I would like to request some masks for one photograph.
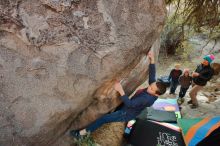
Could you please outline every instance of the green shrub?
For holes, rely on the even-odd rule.
[[[77,140],[76,143],[77,146],[97,146],[97,145],[94,140],[91,136],[92,135],[88,134],[84,136]]]

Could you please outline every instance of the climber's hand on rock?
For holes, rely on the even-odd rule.
[[[120,82],[116,81],[114,87],[115,90],[119,92],[119,91],[123,90],[122,86]]]
[[[114,89],[119,92],[121,96],[125,95],[125,93],[122,86],[120,82],[116,81],[116,83],[114,85]]]
[[[147,55],[149,59],[151,64],[155,63],[154,62],[154,55],[152,51],[149,51]]]

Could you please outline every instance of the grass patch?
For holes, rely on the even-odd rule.
[[[97,146],[96,142],[94,140],[91,136],[92,135],[88,134],[84,136],[77,140],[76,143],[77,146]]]

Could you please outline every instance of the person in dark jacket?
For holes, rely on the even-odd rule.
[[[148,52],[148,57],[150,61],[149,70],[149,86],[141,92],[140,91],[136,94],[130,99],[129,98],[124,91],[122,85],[118,82],[115,83],[114,88],[120,95],[120,99],[121,99],[123,103],[123,107],[116,111],[109,114],[107,114],[101,117],[92,123],[87,127],[85,129],[79,130],[74,130],[70,131],[71,136],[72,136],[76,138],[82,137],[81,136],[94,131],[102,125],[106,123],[115,122],[127,122],[131,120],[132,119],[136,118],[136,116],[140,114],[143,109],[150,106],[157,100],[158,96],[164,94],[166,91],[166,86],[164,85],[160,82],[156,82],[155,76],[156,72],[156,70],[154,62],[154,58],[151,52]]]
[[[188,101],[188,104],[192,104],[191,107],[192,108],[197,108],[198,106],[198,102],[196,97],[198,92],[203,88],[212,77],[214,73],[214,71],[211,67],[210,64],[214,59],[215,58],[214,55],[210,54],[212,55],[207,55],[203,58],[203,62],[199,65],[197,67],[195,71],[192,75],[193,79],[192,88],[189,94],[191,99],[192,100]]]
[[[169,77],[169,81],[171,81],[170,94],[175,94],[176,89],[179,83],[178,81],[180,76],[182,73],[182,71],[180,69],[180,64],[176,64],[174,69],[171,70]]]
[[[180,88],[179,97],[177,101],[180,106],[184,101],[184,98],[183,98],[185,95],[188,89],[192,82],[192,76],[191,78],[189,69],[184,69],[183,73],[184,74],[180,76],[179,79],[179,83],[181,87]]]

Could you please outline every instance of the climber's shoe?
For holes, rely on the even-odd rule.
[[[79,132],[79,130],[71,130],[70,132],[70,136],[77,139],[77,140],[81,138],[81,136]]]

